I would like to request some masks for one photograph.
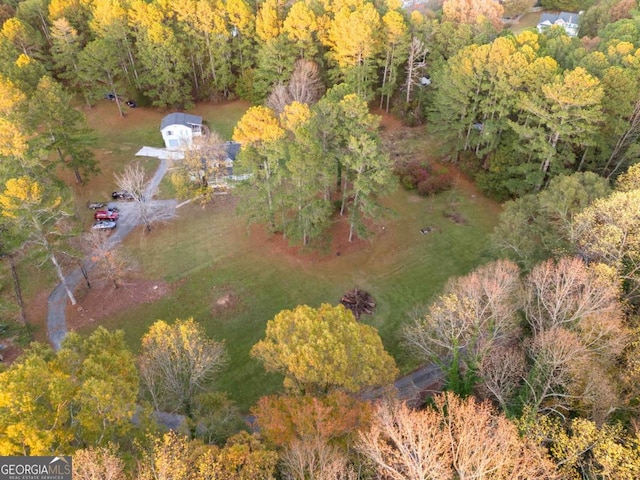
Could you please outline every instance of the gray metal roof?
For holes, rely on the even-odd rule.
[[[539,23],[540,25],[546,21],[553,25],[557,20],[561,20],[566,23],[574,24],[578,24],[579,18],[579,14],[571,12],[560,12],[559,14],[553,13],[543,13],[540,18]]]
[[[237,155],[240,150],[241,146],[241,144],[237,142],[236,142],[229,141],[225,142],[225,150],[228,158],[235,161]]]
[[[186,126],[197,125],[202,125],[202,118],[203,117],[199,116],[178,112],[167,114],[162,120],[161,123],[161,130],[168,126],[173,125],[182,125]]]

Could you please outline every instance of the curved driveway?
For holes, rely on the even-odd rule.
[[[47,327],[47,336],[54,349],[59,350],[67,333],[66,318],[66,309],[68,298],[63,285],[59,283],[48,298]],[[125,238],[137,225],[133,220],[134,215],[127,215],[127,210],[133,207],[132,203],[119,202],[118,207],[121,211],[122,218],[118,222],[118,226],[106,242],[107,248],[113,248]],[[159,166],[146,188],[146,192],[149,196],[157,188],[168,169],[168,163],[166,159],[161,159]],[[84,278],[80,267],[65,276],[67,285],[71,291],[75,291],[78,285]],[[85,259],[83,263],[84,268],[89,271],[96,265],[91,259]],[[166,200],[167,207],[175,208],[176,200]]]

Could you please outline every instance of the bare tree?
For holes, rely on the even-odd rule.
[[[361,433],[357,448],[373,464],[380,478],[398,480],[423,480],[428,478],[434,480],[443,480],[453,478],[452,455],[449,443],[442,433],[439,424],[441,420],[437,412],[430,408],[420,412],[409,409],[406,404],[394,403],[380,403],[377,407],[371,430]]]
[[[292,75],[288,85],[288,91],[292,101],[308,104],[314,104],[321,98],[324,93],[324,85],[322,81],[319,67],[316,63],[308,59],[301,58],[296,61]]]
[[[491,351],[489,354],[482,358],[479,369],[479,374],[481,378],[480,390],[494,398],[499,404],[502,410],[507,411],[510,401],[517,392],[526,373],[525,353],[519,348],[515,346],[499,346]]]
[[[472,397],[464,400],[449,392],[438,396],[434,400],[435,406],[421,411],[412,411],[405,404],[382,403],[378,406],[371,431],[362,433],[357,447],[374,465],[380,478],[397,480],[450,479],[511,479],[554,478],[554,469],[541,448],[520,437],[515,426],[502,415],[495,412],[488,403],[478,404]]]
[[[135,266],[132,260],[126,257],[123,253],[121,249],[114,248],[108,244],[108,238],[100,232],[93,230],[83,236],[84,247],[88,252],[92,261],[95,263],[101,275],[107,280],[113,284],[114,288],[119,288],[124,278],[134,270]]]
[[[548,459],[544,450],[520,437],[515,425],[502,415],[498,413],[487,403],[478,403],[472,398],[462,399],[449,392],[435,397],[435,408],[442,423],[442,431],[452,453],[451,461],[455,473],[453,478],[466,479],[510,479],[555,478],[554,466]]]
[[[426,67],[426,57],[428,50],[424,42],[415,36],[413,36],[410,43],[406,71],[406,103],[411,102],[413,87],[421,84],[420,80],[424,75],[424,71]]]
[[[559,326],[565,326],[569,328],[580,320],[590,317],[600,317],[621,318],[622,314],[618,298],[618,289],[616,283],[595,268],[589,268],[580,258],[562,258],[557,263],[550,259],[536,266],[526,278],[525,287],[526,291],[524,307],[525,316],[535,334]]]
[[[140,358],[140,373],[143,384],[151,396],[155,408],[186,414],[192,421],[194,416],[196,396],[210,387],[216,376],[226,363],[224,343],[207,338],[203,328],[191,318],[185,321],[178,320],[172,326],[161,320],[153,324],[149,331],[142,339],[142,352]]]
[[[192,143],[184,152],[184,157],[172,178],[180,196],[186,198],[201,198],[204,204],[211,199],[211,185],[226,185],[225,180],[227,173],[227,153],[226,144],[216,132],[209,131],[204,135],[193,139]]]
[[[287,105],[291,103],[291,97],[286,86],[279,82],[273,89],[271,93],[264,104],[268,107],[278,114],[278,115],[282,113]]]
[[[461,355],[473,362],[478,362],[487,351],[497,344],[507,341],[518,333],[517,311],[518,307],[517,295],[520,287],[518,266],[511,262],[502,260],[485,265],[467,276],[452,280],[447,284],[444,291],[429,309],[425,317],[417,319],[403,330],[405,344],[413,351],[426,360],[440,362]]]
[[[109,444],[105,447],[92,447],[75,451],[73,455],[73,478],[79,480],[126,480],[125,467],[124,461],[117,455],[117,448],[114,444]]]
[[[115,174],[116,182],[119,189],[130,194],[135,202],[135,213],[137,221],[144,224],[149,233],[152,229],[152,224],[158,222],[166,221],[175,217],[175,210],[167,205],[163,202],[155,199],[159,188],[148,186],[145,177],[145,172],[139,162],[127,166],[121,175]]]
[[[574,394],[570,393],[574,373],[580,369],[585,369],[589,364],[589,354],[580,341],[576,334],[560,327],[542,332],[535,337],[528,347],[528,355],[532,362],[532,368],[524,380],[527,388],[528,398],[527,402],[535,412],[553,412],[564,417],[570,409],[570,405],[579,398]]]
[[[445,0],[443,4],[443,20],[458,23],[464,23],[472,25],[480,24],[487,21],[499,32],[503,27],[502,20],[504,9],[501,3],[491,0]]]
[[[281,456],[283,478],[287,480],[305,480],[311,478],[318,480],[354,480],[358,477],[349,463],[347,455],[339,448],[317,437],[312,439],[296,439],[291,442]]]
[[[283,112],[285,106],[294,102],[304,103],[310,105],[316,103],[323,95],[325,88],[320,75],[320,71],[318,66],[315,62],[302,58],[296,61],[292,75],[287,86],[280,84],[276,85],[267,100],[266,105],[279,114]]]

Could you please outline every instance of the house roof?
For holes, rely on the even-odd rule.
[[[237,142],[236,142],[229,141],[225,142],[225,150],[228,158],[235,161],[237,155],[240,150],[241,146],[241,144]]]
[[[182,125],[186,126],[197,125],[202,125],[202,118],[203,117],[179,112],[175,112],[167,115],[162,119],[161,124],[161,130],[171,125]]]
[[[543,13],[540,18],[539,24],[544,24],[549,23],[547,25],[555,23],[560,20],[566,24],[571,24],[578,25],[579,15],[580,14],[571,12],[560,12],[559,14],[551,13]]]

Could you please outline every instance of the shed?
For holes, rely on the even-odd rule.
[[[166,115],[161,122],[161,133],[167,149],[180,149],[190,146],[192,141],[193,137],[202,135],[203,130],[202,121],[203,117],[184,113],[176,112]]]

